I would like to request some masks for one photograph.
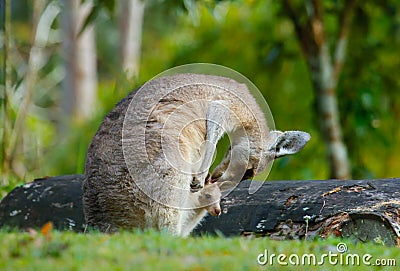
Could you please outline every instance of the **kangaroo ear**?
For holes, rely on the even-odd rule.
[[[301,150],[310,139],[312,137],[308,133],[301,131],[288,131],[284,132],[278,131],[271,131],[270,134],[273,143],[269,147],[269,152],[273,153],[275,158],[278,158],[287,155],[296,153]]]

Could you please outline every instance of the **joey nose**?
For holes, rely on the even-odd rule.
[[[219,208],[215,208],[214,211],[214,216],[219,216],[221,213],[221,209]]]

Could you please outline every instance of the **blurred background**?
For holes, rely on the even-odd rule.
[[[205,62],[219,64],[234,69],[250,79],[260,90],[271,108],[277,130],[303,130],[312,134],[312,140],[300,153],[276,161],[268,180],[284,179],[369,178],[400,177],[400,2],[396,0],[373,0],[369,1],[343,0],[264,0],[199,1],[189,0],[33,0],[0,0],[0,58],[2,62],[0,76],[0,157],[1,163],[0,198],[17,185],[40,177],[66,174],[83,173],[87,148],[103,117],[122,98],[132,90],[166,69],[188,63]]]

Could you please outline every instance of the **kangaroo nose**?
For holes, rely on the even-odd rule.
[[[216,208],[214,211],[216,216],[219,216],[221,213],[221,209],[220,208]]]

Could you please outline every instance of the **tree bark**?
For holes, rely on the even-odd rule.
[[[239,235],[266,236],[276,240],[293,239],[311,239],[315,237],[325,238],[331,235],[348,238],[363,242],[370,241],[392,246],[400,246],[400,191],[399,187],[400,179],[382,179],[378,180],[356,180],[290,181],[274,181],[265,183],[253,196],[248,194],[249,181],[242,182],[233,192],[223,199],[221,205],[223,212],[219,218],[213,217],[207,217],[206,221],[195,230],[197,234],[220,232],[229,236]]]
[[[313,181],[276,181],[266,182],[255,194],[249,194],[249,186],[251,181],[243,181],[228,195],[221,200],[222,214],[219,218],[207,216],[201,225],[195,229],[194,235],[222,233],[227,236],[243,235],[248,236],[266,236],[276,240],[291,239],[305,239],[319,236],[324,238],[330,235],[340,236],[354,239],[363,242],[370,241],[398,247],[400,238],[400,179],[382,179],[380,180],[351,180],[339,181],[335,180]],[[39,179],[27,184],[16,188],[5,197],[0,203],[0,227],[16,227],[24,229],[31,227],[40,227],[51,220],[57,230],[65,230],[84,231],[85,227],[82,208],[82,193],[81,186],[84,175],[70,175]]]
[[[310,71],[312,83],[316,100],[316,114],[318,118],[320,131],[322,135],[326,145],[330,169],[330,177],[337,179],[349,179],[351,175],[349,162],[347,148],[343,141],[336,91],[339,77],[345,58],[348,35],[350,30],[350,24],[355,5],[355,0],[346,1],[340,18],[339,35],[337,42],[334,61],[332,58],[326,38],[322,0],[312,0],[306,2],[306,22],[301,22],[300,17],[304,15],[296,10],[291,0],[286,0],[282,3],[288,16],[292,21],[305,58]]]
[[[65,65],[65,78],[63,82],[63,95],[62,103],[63,111],[67,116],[71,116],[74,121],[82,121],[90,117],[94,111],[96,99],[97,85],[97,78],[96,55],[95,38],[94,25],[89,25],[81,32],[82,26],[92,7],[92,3],[87,1],[83,2],[79,0],[63,0],[62,18],[63,38],[63,49]]]
[[[6,196],[0,203],[0,227],[5,227],[25,229],[43,226],[47,222],[51,221],[56,229],[63,230],[72,230],[81,233],[84,229],[84,222],[82,202],[82,185],[83,175],[68,175],[41,179],[37,179],[33,182],[17,187]]]
[[[124,73],[125,71],[126,78],[129,80],[138,76],[139,74],[140,59],[141,53],[142,29],[145,5],[145,1],[139,0],[122,0],[118,1],[119,7],[119,25],[120,45],[121,51],[120,49],[121,66]]]

